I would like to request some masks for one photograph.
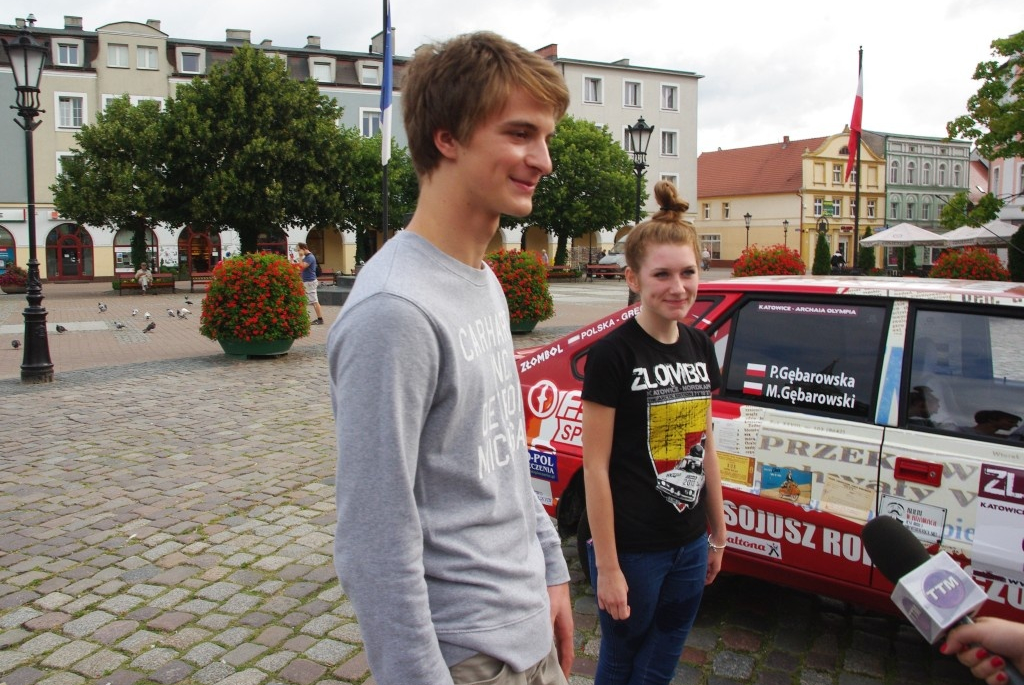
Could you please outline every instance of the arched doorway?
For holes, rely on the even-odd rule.
[[[133,229],[119,229],[115,235],[113,243],[115,275],[122,274],[134,274],[135,268],[131,260],[131,245]],[[158,241],[152,229],[147,228],[145,232],[146,254],[146,259],[153,270],[159,270],[159,263],[158,256],[159,252]]]
[[[91,280],[94,276],[93,242],[89,233],[84,227],[73,224],[62,224],[51,230],[46,239],[46,268],[48,280]]]
[[[287,256],[288,252],[287,245],[287,237],[283,231],[278,230],[276,231],[261,231],[257,237],[257,250],[260,252],[267,252]]]
[[[12,234],[4,227],[0,225],[0,274],[5,273],[7,265],[16,264],[15,242]]]
[[[209,272],[220,261],[221,249],[221,242],[219,234],[215,233],[211,234],[208,230],[197,230],[188,225],[178,236],[179,269],[184,268],[187,273],[198,272]]]

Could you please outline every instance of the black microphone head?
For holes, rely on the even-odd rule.
[[[914,535],[895,518],[885,515],[881,515],[871,520],[864,526],[861,535],[864,545],[873,563],[889,581],[895,584],[905,575],[932,558]]]

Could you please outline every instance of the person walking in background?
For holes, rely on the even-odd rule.
[[[316,314],[316,319],[311,322],[312,325],[322,325],[324,321],[322,315],[322,309],[318,299],[317,260],[308,247],[306,243],[297,243],[298,263],[302,265],[301,277],[306,295],[308,304],[312,305]]]
[[[549,256],[546,250],[542,250],[540,256],[542,264],[546,267],[550,264]]]
[[[524,419],[507,306],[500,283],[482,259],[503,215],[527,217],[537,183],[553,169],[547,145],[570,100],[563,78],[549,61],[492,33],[482,32],[419,48],[405,70],[402,101],[410,152],[420,185],[419,201],[407,228],[388,241],[364,266],[328,338],[328,360],[337,439],[335,567],[356,613],[373,679],[380,685],[438,685],[473,682],[564,685],[573,659],[573,630],[566,565],[559,536],[532,490]]]
[[[701,255],[702,263],[702,268],[705,272],[710,269],[711,258],[711,254],[708,248],[705,246],[702,251]]]
[[[640,296],[641,310],[635,317],[595,343],[588,354],[583,381],[583,461],[587,514],[592,535],[588,551],[592,586],[596,589],[602,638],[595,682],[599,685],[635,683],[668,684],[672,679],[705,587],[719,574],[727,539],[720,472],[711,427],[711,394],[721,383],[713,345],[706,334],[681,323],[695,300],[699,280],[698,241],[694,227],[682,217],[689,205],[678,198],[673,184],[660,180],[654,188],[660,211],[632,231],[627,240],[625,277],[629,288]]]

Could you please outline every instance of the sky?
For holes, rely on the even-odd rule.
[[[702,76],[698,89],[698,152],[709,151],[831,135],[849,124],[857,83],[858,47],[864,47],[864,129],[883,132],[936,137],[946,136],[945,123],[966,112],[966,102],[980,84],[972,79],[976,64],[992,58],[991,41],[1024,30],[1024,4],[1019,0],[859,0],[827,4],[816,0],[712,0],[695,3],[684,0],[520,0],[514,4],[485,0],[391,0],[392,23],[396,30],[396,55],[409,56],[418,45],[477,30],[492,30],[533,50],[555,43],[562,58],[609,62],[627,57],[632,65],[694,72]],[[158,19],[169,37],[222,41],[227,29],[250,29],[254,44],[268,38],[277,46],[303,47],[308,35],[319,35],[325,50],[367,51],[372,36],[382,28],[382,2],[302,2],[294,6],[279,0],[178,0],[171,2],[108,0],[47,0],[36,7],[19,3],[16,16],[0,16],[0,23],[14,24],[14,18],[34,13],[39,27],[63,27],[65,15],[80,16],[87,31],[115,21]]]

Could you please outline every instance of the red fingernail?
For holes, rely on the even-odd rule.
[[[940,646],[939,651],[943,654],[947,654],[949,648],[947,643],[944,643]]]
[[[1001,657],[997,656],[993,656],[990,662],[992,666],[996,668],[1000,668],[1005,665],[1005,661]]]
[[[983,648],[978,648],[975,653],[975,657],[980,660],[981,659],[985,659],[990,654]]]
[[[995,675],[995,677],[997,682],[1004,683],[1008,681],[1008,677],[1005,672],[1001,672]]]

